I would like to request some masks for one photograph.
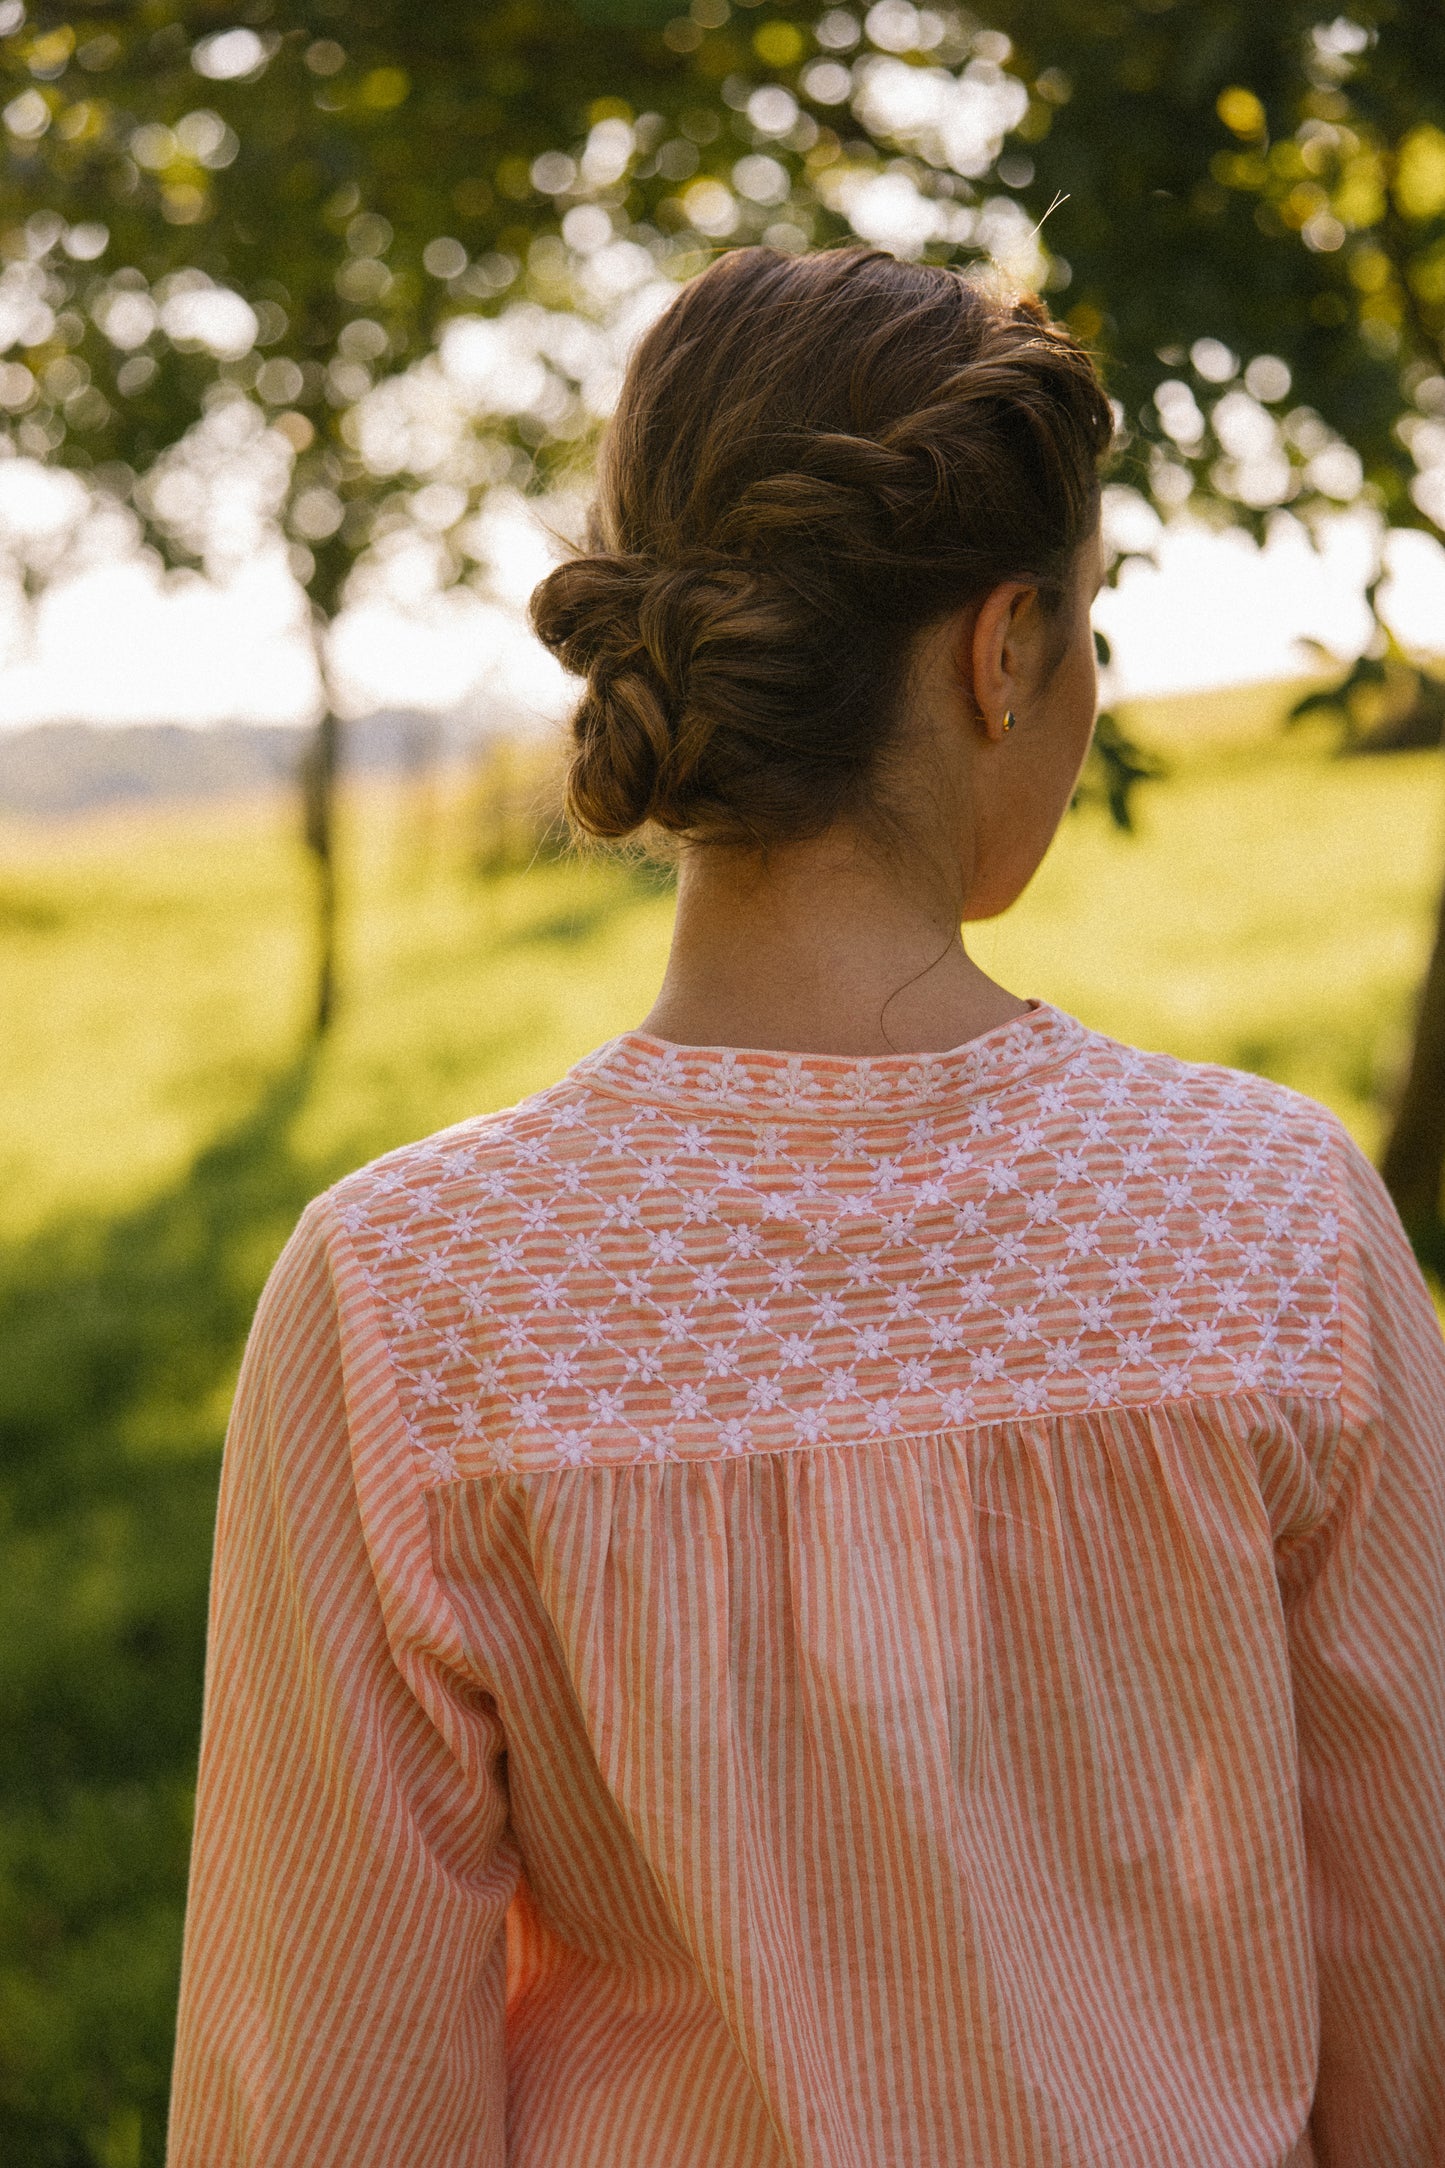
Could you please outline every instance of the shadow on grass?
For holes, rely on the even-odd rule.
[[[1433,1282],[1441,1293],[1445,1293],[1445,1219],[1436,1216],[1428,1219],[1408,1218],[1405,1223],[1406,1232],[1422,1269]]]
[[[0,1737],[0,2160],[17,2168],[150,2168],[161,2161],[202,1680],[206,1597],[219,1457],[229,1391],[261,1283],[318,1178],[292,1154],[288,1132],[307,1095],[314,1059],[308,1054],[274,1080],[248,1117],[208,1146],[174,1188],[117,1220],[42,1235],[0,1264]]]

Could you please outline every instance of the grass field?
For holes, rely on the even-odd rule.
[[[1172,772],[1139,799],[1139,834],[1121,838],[1093,808],[1069,821],[1027,896],[1005,919],[971,930],[973,953],[1008,984],[1059,1002],[1096,1026],[1150,1045],[1262,1069],[1331,1102],[1370,1145],[1402,1043],[1445,849],[1445,783],[1433,754],[1348,762],[1330,759],[1321,740],[1281,736],[1282,694],[1269,687],[1150,707],[1137,720]],[[22,1238],[67,1216],[125,1209],[179,1176],[196,1150],[252,1108],[301,1047],[309,988],[307,889],[290,802],[280,799],[0,830],[0,1143],[0,1241]],[[355,1159],[531,1089],[647,1009],[664,961],[670,910],[666,887],[608,859],[542,864],[485,880],[469,870],[467,794],[443,789],[423,804],[381,784],[351,797],[346,822],[346,1003],[340,1027],[311,1074],[291,1142],[318,1182]]]
[[[271,801],[0,830],[0,1659],[0,2156],[15,2168],[146,2168],[160,2162],[217,1457],[236,1362],[261,1279],[305,1200],[339,1172],[395,1143],[528,1092],[645,1011],[663,967],[671,905],[665,881],[609,859],[540,862],[524,873],[476,874],[466,791],[416,795],[375,785],[347,801],[345,1005],[338,1030],[319,1054],[305,1040],[309,974],[306,880],[289,803]],[[1134,719],[1172,768],[1141,800],[1139,834],[1120,838],[1093,809],[1071,820],[1026,899],[1002,922],[975,930],[974,953],[1005,982],[1140,1043],[1259,1069],[1327,1100],[1372,1149],[1401,1057],[1445,851],[1445,782],[1438,754],[1337,762],[1319,740],[1279,733],[1284,694],[1269,690],[1155,707]]]

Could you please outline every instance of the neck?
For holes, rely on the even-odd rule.
[[[753,855],[697,848],[684,854],[672,948],[662,990],[640,1029],[670,1041],[849,1055],[934,1052],[956,1046],[1025,1012],[1026,1005],[989,979],[964,952],[954,898],[907,880],[849,834],[834,832],[775,853],[765,867]]]

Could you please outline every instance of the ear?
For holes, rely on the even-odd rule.
[[[984,731],[991,741],[1001,741],[1009,728],[1008,717],[1019,701],[1025,678],[1025,631],[1037,602],[1037,589],[1019,581],[999,585],[983,600],[974,619],[968,655],[974,698]]]

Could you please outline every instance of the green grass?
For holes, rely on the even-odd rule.
[[[0,1011],[20,1027],[0,1036],[0,1240],[24,1236],[71,1214],[125,1208],[179,1175],[202,1142],[242,1117],[302,1044],[310,994],[309,890],[290,803],[277,801],[92,820],[61,829],[0,829]],[[298,1146],[318,1172],[528,1090],[646,1007],[666,949],[668,908],[663,885],[609,860],[540,863],[530,871],[480,880],[467,871],[458,820],[445,825],[432,855],[387,791],[356,796],[345,820],[344,1018],[312,1082]]]
[[[1430,753],[1351,763],[1329,759],[1319,740],[1279,736],[1283,695],[1253,691],[1143,709],[1137,722],[1172,766],[1168,781],[1141,794],[1139,835],[1120,838],[1093,808],[1068,823],[1024,901],[1002,921],[972,929],[974,954],[1006,981],[1058,1001],[1099,1027],[1179,1052],[1262,1067],[1334,1103],[1369,1144],[1402,1044],[1445,846],[1445,781]],[[177,1177],[204,1142],[244,1115],[301,1043],[308,991],[307,882],[287,801],[0,829],[0,1011],[15,1027],[0,1035],[0,1239],[23,1237],[70,1215],[125,1209]],[[352,801],[346,837],[349,898],[344,1019],[311,1082],[294,1145],[322,1180],[334,1167],[533,1088],[647,1008],[665,957],[669,907],[665,889],[606,859],[480,880],[466,870],[463,794],[430,809],[428,838],[407,805],[383,787]]]
[[[348,909],[343,1020],[320,1054],[305,1047],[309,970],[306,875],[284,801],[108,818],[0,834],[0,1703],[0,2157],[13,2168],[149,2168],[161,2158],[218,1446],[240,1349],[262,1277],[307,1197],[344,1169],[407,1138],[518,1097],[645,1012],[663,966],[671,908],[666,884],[609,859],[553,863],[483,879],[468,870],[465,797],[407,800],[380,786],[351,798],[344,829]],[[1140,1043],[1259,1068],[1330,1102],[1373,1149],[1405,1038],[1445,848],[1439,756],[1345,763],[1276,730],[1280,694],[1155,708],[1137,720],[1175,771],[1141,800],[1138,836],[1119,838],[1093,810],[1072,819],[1022,905],[974,935],[975,953],[1006,982]]]
[[[971,946],[979,962],[1013,987],[1046,995],[1102,1030],[1147,1046],[1260,1071],[1324,1101],[1339,1113],[1367,1149],[1376,1150],[1394,1082],[1407,1052],[1413,998],[1425,965],[1436,896],[1445,866],[1445,780],[1437,753],[1348,761],[1328,758],[1318,742],[1271,738],[1199,753],[1186,740],[1169,748],[1172,775],[1140,798],[1138,837],[1121,839],[1095,817],[1069,823],[1022,903],[996,925],[977,929]]]

